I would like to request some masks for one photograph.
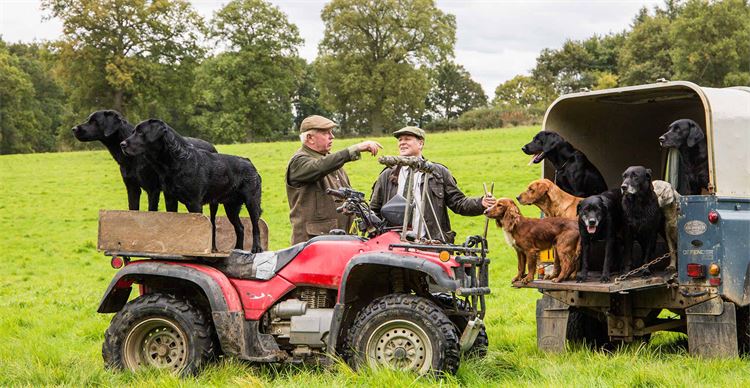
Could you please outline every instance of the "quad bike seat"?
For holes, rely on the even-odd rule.
[[[230,255],[221,262],[217,263],[216,267],[228,276],[234,278],[252,280],[268,280],[289,263],[306,247],[311,244],[318,241],[333,241],[362,240],[361,237],[350,235],[324,235],[315,237],[305,242],[299,243],[287,248],[281,250],[256,253],[244,250],[234,249],[230,252]]]

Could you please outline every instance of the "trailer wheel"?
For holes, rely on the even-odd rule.
[[[739,355],[746,355],[750,354],[750,306],[741,307],[737,306],[736,313],[737,336]]]
[[[609,345],[610,343],[607,331],[607,324],[571,306],[569,312],[566,336],[567,341],[571,343],[582,343],[587,346],[595,348],[600,348]]]
[[[489,341],[485,326],[482,327],[477,336],[476,340],[472,346],[465,354],[468,358],[483,358],[487,355],[487,351],[489,346]],[[450,294],[438,293],[439,294],[432,294],[436,302],[445,309],[453,309],[453,298]],[[459,315],[449,316],[449,317],[456,327],[460,337],[469,321],[465,316]],[[456,305],[461,310],[467,310],[468,308],[464,300],[458,299]]]
[[[416,372],[422,374],[430,372],[455,374],[459,365],[459,351],[458,334],[453,324],[438,305],[428,299],[408,294],[391,294],[376,299],[360,311],[348,332],[348,344],[352,347],[350,362],[355,368],[366,365],[372,368],[382,367]]]
[[[135,370],[150,367],[170,370],[176,373],[193,374],[213,357],[216,349],[213,341],[211,324],[204,314],[187,301],[163,294],[156,293],[141,296],[127,303],[113,318],[106,332],[102,352],[105,365],[109,368]]]

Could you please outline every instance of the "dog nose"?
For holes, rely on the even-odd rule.
[[[660,144],[663,144],[665,140],[666,140],[664,136],[660,136],[662,137],[658,137],[660,138],[658,139]]]
[[[623,184],[622,186],[621,184],[621,188],[620,186],[622,192],[624,193],[627,189],[627,185]]]
[[[120,143],[120,147],[123,148],[127,147],[127,141],[123,141]]]
[[[520,149],[524,152],[528,151],[527,150],[527,146],[524,146]]]
[[[72,128],[72,131],[74,134],[79,132],[80,130],[80,126],[76,126]]]
[[[521,202],[521,195],[517,195],[519,196],[516,196],[516,200],[519,202]]]

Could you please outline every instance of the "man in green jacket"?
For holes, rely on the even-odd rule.
[[[430,237],[434,240],[450,243],[454,242],[456,234],[451,228],[447,208],[458,214],[468,216],[477,216],[483,214],[484,210],[495,203],[495,198],[491,196],[471,198],[467,197],[458,188],[455,179],[446,166],[434,162],[437,172],[429,179],[427,196],[429,200],[424,207],[424,215],[418,215],[424,187],[423,174],[418,172],[414,174],[413,197],[416,204],[411,223],[413,231],[419,230],[419,224],[424,220],[426,227],[419,238]],[[374,185],[370,205],[371,210],[380,216],[380,208],[398,193],[406,198],[405,187],[409,167],[394,166],[383,170]],[[400,156],[411,156],[423,158],[422,153],[425,140],[425,131],[417,127],[408,126],[392,133],[398,140],[399,152]]]
[[[344,163],[360,159],[360,153],[366,151],[375,156],[382,147],[379,143],[372,141],[364,141],[334,153],[330,153],[334,137],[333,130],[338,124],[322,116],[314,115],[304,119],[300,126],[300,139],[303,145],[290,159],[286,172],[286,188],[290,212],[290,219],[292,226],[292,236],[291,243],[295,244],[306,241],[313,237],[327,234],[333,229],[342,229],[348,232],[353,220],[351,215],[335,212],[339,205],[332,196],[326,194],[326,189],[337,189],[343,187],[350,187],[349,179],[343,168]]]

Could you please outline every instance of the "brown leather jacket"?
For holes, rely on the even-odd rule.
[[[451,228],[447,208],[458,214],[466,216],[475,216],[483,214],[484,208],[481,203],[481,197],[475,198],[468,198],[458,188],[455,179],[447,168],[440,164],[434,163],[438,171],[430,178],[428,196],[431,200],[437,220],[430,208],[430,202],[425,203],[425,223],[430,236],[434,239],[453,244],[456,234]],[[383,170],[374,185],[369,207],[379,216],[381,207],[397,194],[399,167],[392,167]],[[442,229],[444,236],[441,235],[437,225]]]
[[[348,232],[353,220],[351,216],[336,212],[336,208],[341,205],[336,199],[326,193],[326,189],[331,188],[350,187],[349,179],[342,167],[347,162],[360,159],[360,153],[353,147],[325,155],[319,153],[304,145],[291,157],[286,170],[286,189],[288,201],[290,208],[290,219],[292,227],[292,234],[291,243],[295,244],[306,241],[313,237],[326,234],[333,229],[342,229]]]

